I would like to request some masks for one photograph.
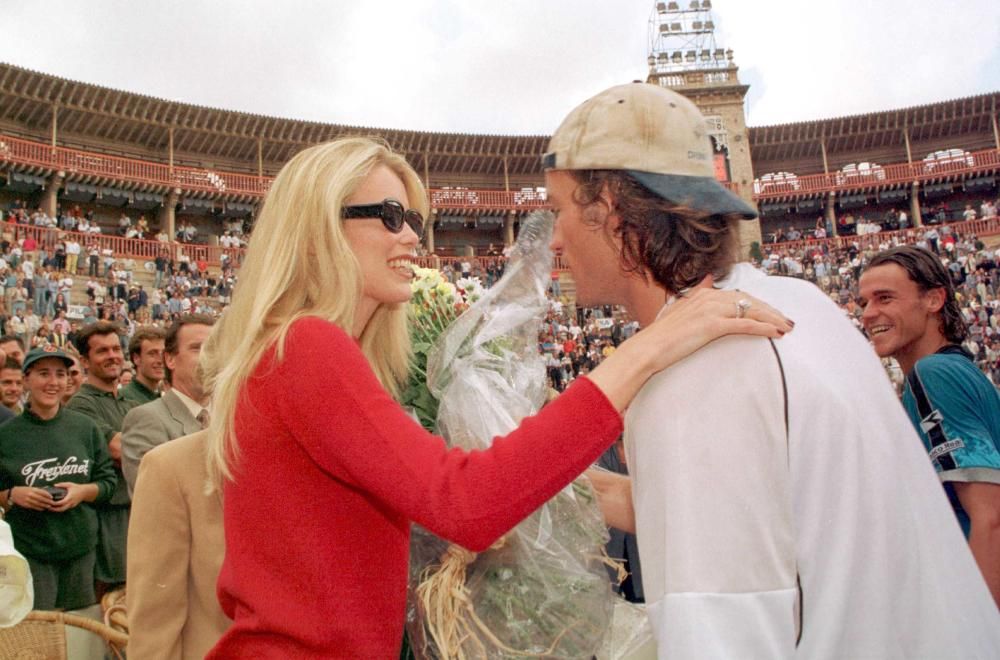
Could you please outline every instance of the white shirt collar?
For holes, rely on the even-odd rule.
[[[749,282],[755,280],[765,277],[766,275],[751,264],[747,262],[741,262],[733,265],[728,275],[715,283],[715,288],[731,290],[744,288]],[[670,296],[656,316],[656,321],[664,314],[666,309],[676,300],[676,296]]]
[[[186,395],[176,388],[172,388],[173,393],[182,401],[193,417],[197,418],[203,409],[207,409],[207,406],[203,406]]]

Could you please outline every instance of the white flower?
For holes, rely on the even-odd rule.
[[[461,278],[456,283],[457,288],[464,292],[467,298],[473,295],[480,296],[483,290],[483,286],[479,278],[470,277],[468,278]]]

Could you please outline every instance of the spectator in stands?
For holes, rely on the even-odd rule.
[[[136,266],[135,260],[129,256],[126,256],[121,262],[121,271],[124,273],[124,277],[127,284],[131,284],[134,279],[134,273]]]
[[[928,248],[938,255],[939,249],[938,242],[940,238],[940,232],[933,226],[927,229],[923,237],[927,244]]]
[[[76,395],[70,400],[68,407],[89,417],[97,423],[112,460],[121,462],[121,427],[126,414],[135,404],[121,397],[117,390],[118,381],[124,366],[123,354],[117,324],[105,321],[85,326],[76,337],[76,347],[88,376]],[[99,596],[123,583],[125,579],[125,544],[130,503],[126,484],[120,468],[115,467],[117,481],[111,499],[97,507],[100,530],[95,577]]]
[[[66,250],[65,241],[59,240],[56,244],[55,252],[52,261],[53,268],[58,271],[63,271],[66,267]]]
[[[103,276],[108,278],[115,264],[115,259],[113,251],[110,247],[101,249],[100,253],[103,263]]]
[[[69,334],[71,326],[69,321],[66,317],[67,310],[64,308],[58,309],[56,317],[52,323],[53,331],[65,337]],[[59,305],[59,301],[57,301],[57,308]]]
[[[59,276],[57,280],[57,288],[54,300],[57,304],[61,296],[63,306],[68,306],[71,302],[72,286],[73,288],[74,281],[70,273],[64,270]]]
[[[20,365],[23,361],[25,356],[25,345],[22,339],[18,336],[12,333],[6,335],[0,336],[0,351],[8,358],[15,359]]]
[[[88,254],[88,277],[94,278],[99,276],[100,250],[99,244],[95,241],[91,241],[88,246],[87,250]]]
[[[26,337],[26,327],[23,316],[23,307],[21,308],[16,308],[8,320],[7,325],[7,329],[8,333],[18,338],[21,342],[26,344],[25,335]]]
[[[43,348],[50,345],[55,345],[54,343],[55,339],[47,323],[42,323],[32,337],[31,342],[31,348]]]
[[[19,414],[23,411],[23,375],[20,362],[14,356],[6,356],[0,368],[0,402],[5,410],[9,411],[12,415],[5,415],[4,420]]]
[[[964,221],[971,221],[976,219],[976,213],[971,204],[966,204],[965,208],[962,215]]]
[[[943,223],[947,221],[947,209],[945,205],[941,203],[934,212],[933,219],[933,223],[939,224]]]
[[[860,297],[865,307],[863,321],[878,355],[897,359],[907,380],[902,400],[913,425],[920,435],[945,488],[982,573],[999,607],[1000,603],[1000,397],[996,388],[973,363],[972,356],[960,346],[969,334],[959,308],[949,274],[937,257],[921,248],[906,246],[883,252],[872,259],[860,282]]]
[[[114,471],[101,435],[92,419],[62,408],[62,395],[66,388],[68,368],[73,361],[60,350],[51,347],[30,351],[23,365],[25,384],[29,396],[27,409],[18,417],[0,427],[0,488],[16,548],[28,559],[34,586],[34,608],[40,610],[79,609],[97,603],[93,580],[98,528],[94,509],[81,503],[99,503],[108,499],[114,488]]]
[[[46,267],[45,278],[45,286],[44,307],[37,310],[42,314],[51,317],[55,314],[54,306],[55,300],[59,290],[61,277],[52,265]]]
[[[33,261],[36,257],[36,251],[38,248],[37,241],[30,235],[29,235],[21,241],[21,249],[23,253],[23,259]]]
[[[203,315],[183,315],[175,321],[166,335],[166,347],[162,357],[167,366],[167,381],[171,386],[163,395],[151,403],[133,408],[125,418],[122,437],[122,468],[131,493],[133,493],[140,462],[145,454],[154,447],[205,428],[208,421],[208,398],[202,386],[197,366],[202,346],[210,334],[214,319]]]
[[[65,242],[66,262],[66,271],[71,275],[76,275],[78,272],[78,263],[81,252],[81,246],[74,236],[69,236]]]
[[[125,236],[132,225],[132,221],[126,213],[122,211],[119,217],[118,222],[118,226],[117,233],[121,236]]]
[[[131,337],[128,346],[128,355],[136,370],[136,375],[132,382],[122,389],[121,393],[123,397],[140,405],[157,400],[160,396],[160,387],[164,377],[164,350],[166,335],[160,328],[149,326],[139,328]]]
[[[67,355],[74,363],[68,368],[67,388],[63,396],[63,403],[67,404],[69,401],[79,390],[84,381],[84,374],[82,366],[73,346],[72,340],[68,335],[67,340],[68,350],[65,351]]]
[[[755,212],[716,182],[702,114],[690,100],[658,85],[630,84],[609,89],[573,111],[554,134],[545,157],[547,197],[558,215],[551,248],[571,267],[581,304],[627,304],[632,316],[643,323],[669,317],[677,294],[712,285],[758,294],[793,314],[799,324],[790,338],[775,342],[740,337],[719,339],[646,384],[626,415],[626,437],[646,598],[660,657],[678,658],[733,657],[881,657],[886,655],[993,656],[1000,650],[1000,619],[916,445],[899,440],[913,435],[876,358],[836,307],[809,283],[766,276],[735,261],[739,221]],[[894,464],[864,460],[866,456],[892,454]]]
[[[75,206],[71,211],[63,216],[63,220],[62,229],[70,232],[77,231],[77,228],[80,221],[80,210],[78,206]]]
[[[149,302],[150,302],[152,318],[156,320],[160,320],[162,313],[162,294],[160,288],[154,288],[149,297]]]
[[[164,284],[168,268],[169,258],[169,253],[165,250],[160,250],[160,251],[155,258],[154,263],[155,268],[154,289],[158,289]]]

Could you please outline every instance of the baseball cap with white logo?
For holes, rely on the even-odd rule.
[[[613,87],[584,102],[569,114],[551,138],[542,164],[546,170],[621,170],[629,174],[650,191],[675,204],[713,214],[738,214],[749,220],[758,216],[754,208],[724,187],[714,176],[714,159],[704,117],[692,101],[671,90],[647,83],[633,83]]]

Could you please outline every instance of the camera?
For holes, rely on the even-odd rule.
[[[65,498],[67,491],[65,488],[52,486],[47,486],[42,489],[49,493],[53,501],[58,502]]]

